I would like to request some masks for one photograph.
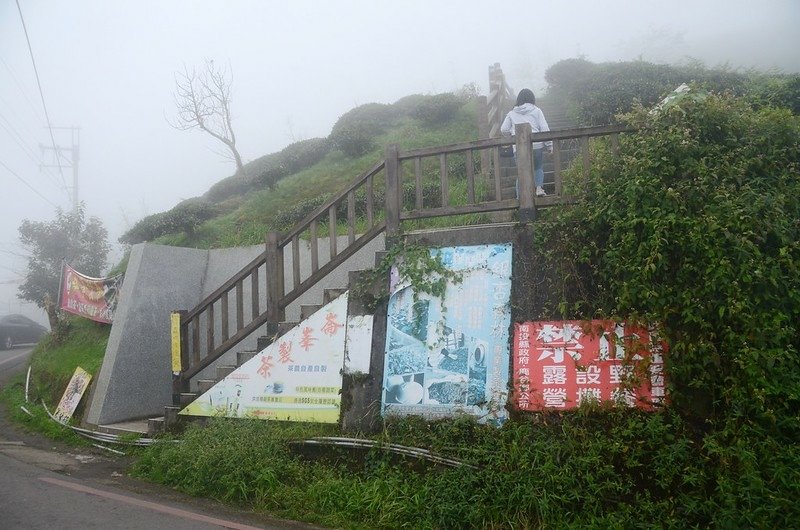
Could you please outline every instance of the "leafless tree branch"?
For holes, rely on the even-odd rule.
[[[227,147],[236,165],[238,174],[243,174],[244,170],[241,157],[236,147],[236,138],[233,128],[231,110],[231,95],[232,77],[225,68],[217,67],[213,60],[206,60],[203,70],[198,72],[195,68],[189,69],[184,64],[183,71],[175,73],[175,91],[173,95],[176,111],[174,120],[168,120],[171,126],[179,130],[199,129],[221,142]]]

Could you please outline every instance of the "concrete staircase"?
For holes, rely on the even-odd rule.
[[[258,337],[256,350],[243,350],[236,352],[236,365],[217,365],[214,379],[199,379],[192,381],[193,391],[180,394],[178,403],[166,406],[164,416],[129,423],[129,434],[133,432],[153,437],[168,431],[174,431],[187,421],[204,421],[203,417],[179,416],[179,412],[222,380],[266,348],[271,344],[332,301],[357,285],[361,278],[368,273],[369,269],[350,271],[348,288],[327,288],[323,290],[322,302],[318,304],[306,304],[300,306],[300,321],[286,321],[278,323],[273,329],[269,330],[270,334]],[[387,254],[386,250],[375,253],[375,266],[379,265]]]
[[[567,110],[558,98],[544,96],[537,103],[544,113],[551,131],[575,128],[577,124],[569,115]],[[516,198],[517,168],[513,157],[500,157],[501,169],[501,200]],[[554,156],[545,154],[544,161],[544,188],[547,194],[555,194],[554,171]],[[575,141],[562,141],[560,146],[561,154],[562,169],[568,167],[569,162],[573,160],[579,152],[579,147]],[[495,196],[492,189],[489,196]]]

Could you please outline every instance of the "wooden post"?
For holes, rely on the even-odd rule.
[[[482,139],[489,138],[490,132],[490,128],[488,119],[489,110],[486,96],[478,96],[478,107],[477,111],[478,117],[478,128],[479,138]],[[485,149],[480,149],[480,159],[481,175],[488,180],[489,177],[490,155],[489,150]]]
[[[399,171],[399,150],[397,144],[393,144],[386,147],[385,156],[386,184],[385,199],[386,197],[386,237],[389,238],[398,236],[400,232],[400,220],[401,198]]]
[[[516,152],[516,157],[518,180],[520,210],[519,213],[519,221],[523,224],[534,220],[536,216],[534,198],[533,150],[531,138],[532,130],[530,124],[524,123],[522,124],[517,124],[515,128]]]
[[[284,310],[281,306],[280,303],[284,295],[284,264],[283,249],[279,247],[279,234],[276,232],[268,232],[266,236],[266,259],[265,263],[266,289],[267,304],[266,309],[268,323],[279,323],[285,319]]]

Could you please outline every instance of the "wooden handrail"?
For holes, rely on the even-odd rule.
[[[265,324],[282,318],[286,307],[380,234],[386,232],[387,237],[399,234],[402,221],[519,209],[520,221],[525,222],[535,217],[536,208],[571,202],[573,198],[562,195],[561,173],[563,164],[570,161],[575,149],[561,149],[561,141],[577,139],[584,174],[588,173],[590,161],[588,138],[609,135],[613,138],[632,129],[620,124],[536,133],[522,131],[514,137],[493,137],[450,145],[401,151],[395,146],[387,147],[385,158],[358,176],[346,187],[310,213],[286,233],[268,235],[264,251],[181,318],[181,342],[185,350],[182,373],[176,380],[173,394],[188,389],[188,380],[210,365],[233,346]],[[554,141],[554,172],[556,196],[534,197],[530,165],[532,143]],[[520,198],[502,198],[500,146],[516,145]],[[491,87],[488,109],[495,122],[492,131],[499,132],[499,118],[512,95],[497,64],[490,69]],[[450,205],[448,156],[466,156],[467,203]],[[424,166],[438,172],[439,197],[440,205],[424,207],[422,190],[423,182],[422,159],[433,158],[437,164]],[[300,276],[299,257],[299,239],[306,232],[310,233],[311,271],[305,279]],[[404,209],[403,161],[413,163],[414,200],[411,209]],[[356,217],[356,191],[364,187],[367,226],[364,233],[357,236],[354,232]],[[320,223],[329,223],[329,259],[320,267],[318,253],[318,231]],[[346,207],[347,240],[340,249],[336,242],[339,207]],[[382,172],[386,174],[385,202],[377,205],[374,200],[374,179]],[[283,253],[288,246],[292,252],[291,289],[285,293]],[[248,277],[251,282],[251,308],[249,321],[244,318],[243,284]],[[492,197],[476,197],[476,178],[490,178]],[[229,336],[229,295],[235,298],[236,316],[235,334]],[[259,303],[259,287],[266,284],[266,307],[262,309]],[[218,317],[221,334],[219,345],[214,342]],[[480,169],[474,167],[473,154],[480,154]],[[206,353],[200,352],[201,337],[205,337]],[[205,336],[200,331],[201,317],[205,319]],[[265,269],[264,278],[259,278],[261,268]],[[219,304],[220,310],[215,312],[214,305]]]
[[[456,144],[427,148],[423,148],[399,152],[399,160],[407,160],[419,157],[425,157],[456,153],[485,148],[515,145],[514,137],[503,137],[484,139]],[[633,131],[635,129],[622,125],[608,125],[606,126],[594,126],[535,133],[531,134],[531,142],[541,142],[557,140],[563,140],[584,137],[593,137]]]
[[[229,291],[236,286],[237,283],[243,280],[252,274],[252,271],[258,268],[264,264],[266,259],[266,253],[264,252],[255,258],[221,286],[205,298],[193,309],[182,315],[181,321],[185,323],[189,321],[200,313],[208,306],[220,299],[222,293]]]
[[[354,191],[369,178],[375,175],[383,169],[385,161],[381,160],[369,169],[353,180],[349,186],[317,208],[309,214],[292,229],[282,237],[279,246],[284,247],[290,243],[293,238],[308,229],[312,221],[316,220],[332,206],[337,204],[352,191]]]

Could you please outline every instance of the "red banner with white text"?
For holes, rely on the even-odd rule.
[[[123,280],[124,274],[106,278],[92,278],[79,273],[68,265],[64,264],[60,289],[60,309],[99,322],[108,323],[112,322]]]
[[[664,343],[646,328],[603,320],[586,321],[540,321],[515,324],[513,372],[515,402],[518,410],[571,409],[586,401],[599,402],[609,401],[649,410],[665,402]]]

